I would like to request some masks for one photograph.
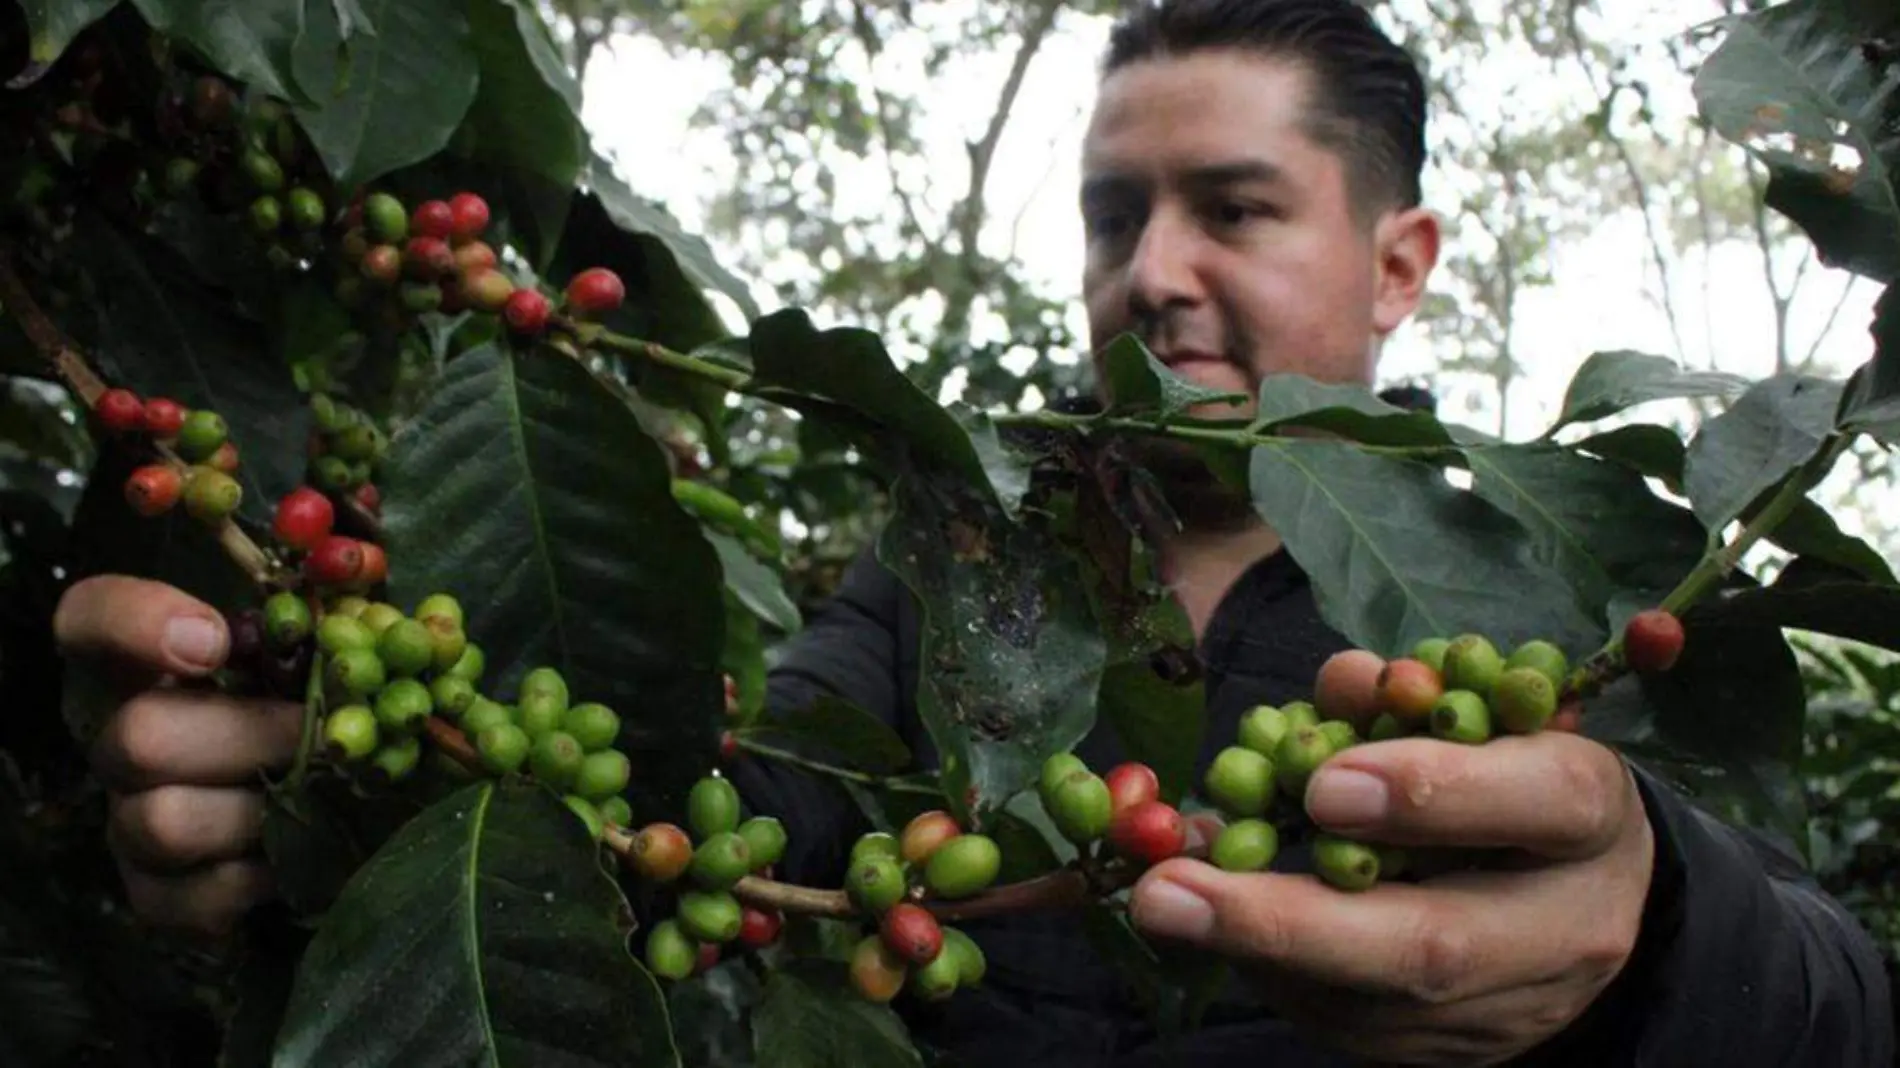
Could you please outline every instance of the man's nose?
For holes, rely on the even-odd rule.
[[[1198,305],[1205,297],[1202,279],[1201,238],[1189,220],[1176,210],[1159,208],[1149,216],[1128,265],[1128,292],[1131,316],[1144,321],[1158,321],[1179,309]]]

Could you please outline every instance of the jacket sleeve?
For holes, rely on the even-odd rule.
[[[1617,980],[1571,1030],[1526,1063],[1666,1066],[1892,1068],[1895,1052],[1892,990],[1879,951],[1855,917],[1817,885],[1791,850],[1761,834],[1731,826],[1692,804],[1668,784],[1632,765],[1655,835],[1655,867],[1636,951]]]
[[[909,701],[900,674],[899,630],[908,590],[866,550],[849,566],[835,595],[807,619],[804,628],[774,651],[777,659],[768,671],[764,722],[804,709],[823,695],[833,695],[855,705],[900,731],[900,720]],[[851,841],[871,827],[849,794],[834,779],[764,759],[742,757],[732,762],[728,772],[750,812],[781,818],[788,833],[787,852],[774,875],[802,885],[839,885]],[[774,738],[772,744],[820,760],[824,755],[793,740]]]

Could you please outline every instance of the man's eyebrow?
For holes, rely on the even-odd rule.
[[[1182,177],[1185,185],[1203,188],[1217,188],[1248,183],[1269,184],[1284,184],[1287,180],[1286,170],[1275,164],[1261,159],[1240,159],[1199,165],[1189,168]],[[1138,194],[1149,186],[1148,180],[1130,174],[1110,172],[1085,178],[1080,187],[1080,200],[1084,205]]]

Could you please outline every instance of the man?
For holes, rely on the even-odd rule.
[[[1239,976],[1191,1035],[1158,1037],[1071,915],[1008,916],[966,926],[990,958],[986,983],[941,1005],[905,1007],[917,1035],[959,1065],[1302,1066],[1360,1063],[1695,1066],[1885,1066],[1894,1054],[1887,985],[1870,939],[1779,849],[1713,821],[1597,743],[1556,732],[1471,748],[1416,738],[1355,747],[1314,777],[1305,804],[1320,824],[1386,843],[1496,848],[1498,863],[1424,882],[1344,895],[1293,872],[1233,876],[1185,858],[1154,867],[1133,891],[1132,919],[1148,937],[1225,956]],[[1439,226],[1419,205],[1425,97],[1412,62],[1347,0],[1177,0],[1131,13],[1114,33],[1084,150],[1085,290],[1095,343],[1133,329],[1185,377],[1250,393],[1264,374],[1293,369],[1330,381],[1372,382],[1380,343],[1414,312],[1438,256]],[[268,891],[268,876],[252,859],[260,806],[241,785],[294,750],[297,710],[159,688],[129,702],[100,746],[99,772],[115,785],[114,838],[135,907],[156,921],[219,928]],[[1209,681],[1204,765],[1250,705],[1308,696],[1317,665],[1345,643],[1321,624],[1302,575],[1265,524],[1160,449],[1191,526],[1163,549],[1169,582],[1195,626]],[[789,648],[770,685],[774,710],[836,692],[891,721],[928,765],[936,758],[915,712],[917,614],[900,585],[868,557],[857,562],[838,597]],[[173,590],[110,576],[79,583],[62,603],[55,626],[69,653],[110,655],[160,675],[200,676],[222,659],[229,641],[215,613]],[[850,837],[863,828],[833,785],[782,768],[745,761],[733,773],[753,808],[786,816],[794,844],[782,870],[796,881],[836,883]],[[1121,757],[1106,726],[1078,749],[1097,768]]]

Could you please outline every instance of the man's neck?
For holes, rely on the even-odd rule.
[[[1212,530],[1187,529],[1166,539],[1159,549],[1160,565],[1165,581],[1190,620],[1197,643],[1201,641],[1214,614],[1233,584],[1247,569],[1281,547],[1279,536],[1262,522],[1256,521],[1239,526]]]

